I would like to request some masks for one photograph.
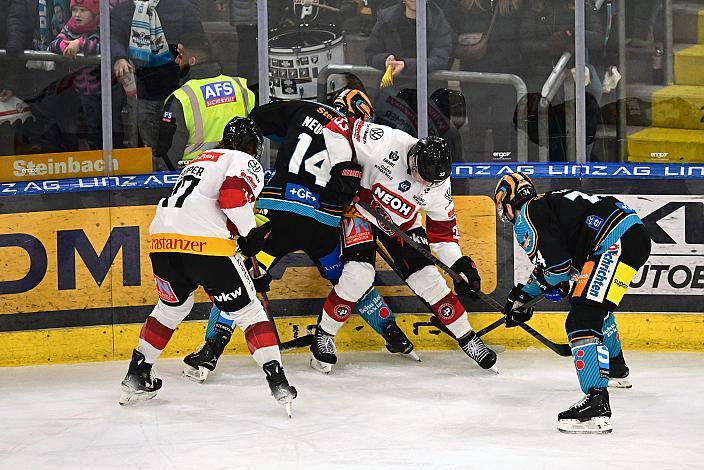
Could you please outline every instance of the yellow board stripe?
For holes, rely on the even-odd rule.
[[[91,362],[109,360],[128,360],[137,343],[141,324],[72,328],[0,333],[0,366],[18,366],[57,363]],[[617,314],[619,333],[627,350],[664,351],[704,351],[704,314],[635,314]],[[409,314],[397,316],[399,325],[419,349],[432,350],[457,350],[457,342],[444,335],[431,334],[435,329],[427,326],[428,314]],[[336,343],[340,351],[372,350],[385,355],[382,338],[357,316],[353,316],[337,335]],[[207,321],[183,322],[178,328],[162,357],[184,357],[202,344]],[[518,329],[499,328],[484,338],[487,343],[502,345],[510,349],[524,349],[528,347],[543,347],[530,336]],[[555,342],[567,343],[564,327],[565,314],[548,314],[535,314],[530,325]],[[307,327],[315,324],[316,316],[276,318],[277,327],[283,342],[292,339],[295,331],[305,334]],[[226,354],[249,354],[242,333],[237,331],[226,350]],[[470,323],[477,331],[500,317],[495,314],[470,314]],[[297,352],[309,354],[307,348],[300,348]]]

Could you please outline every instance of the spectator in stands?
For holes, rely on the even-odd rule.
[[[68,0],[9,0],[7,16],[7,37],[6,50],[10,60],[2,64],[5,79],[1,86],[0,99],[6,99],[14,95],[30,104],[35,115],[42,114],[54,116],[52,120],[54,124],[48,129],[38,128],[36,120],[29,120],[15,130],[30,147],[20,152],[51,151],[61,151],[70,139],[61,139],[60,135],[76,134],[61,117],[67,103],[71,103],[72,88],[65,86],[69,67],[54,62],[29,60],[20,57],[24,50],[33,50],[46,51],[49,44],[54,38],[51,31],[56,28],[61,29],[64,21],[68,19]]]
[[[257,55],[257,11],[256,0],[230,0],[229,12],[230,24],[235,26],[237,33],[238,54],[237,57],[237,74],[255,84],[258,80]]]
[[[574,21],[575,5],[573,0],[529,0],[527,9],[521,20],[518,42],[523,54],[525,67],[524,77],[530,91],[539,93],[543,84],[550,74],[554,65],[565,52],[572,54],[571,67],[574,67],[575,44],[574,39]],[[552,104],[550,116],[550,161],[565,161],[565,137],[564,106],[558,97]],[[594,142],[599,116],[599,102],[602,94],[601,81],[593,66],[588,64],[590,84],[585,89],[587,100],[587,144]],[[585,0],[585,39],[588,58],[591,52],[599,54],[603,46],[603,30],[599,14],[594,8],[594,1]]]
[[[211,47],[203,33],[184,35],[182,41],[182,53],[178,59],[179,65],[183,70],[188,70],[188,81],[166,99],[161,120],[159,124],[159,137],[156,151],[157,157],[155,167],[160,170],[173,170],[179,168],[178,161],[190,160],[202,152],[214,148],[221,139],[224,127],[235,116],[246,117],[255,105],[255,94],[247,89],[247,80],[243,78],[224,76],[220,64],[212,60]]]
[[[49,45],[49,51],[75,59],[77,53],[88,55],[100,53],[99,20],[99,0],[71,0],[71,17],[54,40]],[[89,149],[101,149],[101,97],[100,70],[99,66],[86,66],[72,72],[71,79],[74,89],[78,96],[86,130],[86,140]],[[74,119],[78,116],[71,116],[63,115],[61,119]]]
[[[416,56],[416,0],[407,0],[378,11],[376,23],[366,43],[365,52],[367,64],[377,69],[384,70],[391,65],[393,76],[415,78],[417,61]],[[453,32],[442,10],[433,3],[429,1],[427,12],[427,40],[428,44],[427,61],[427,67],[429,72],[448,68],[452,57],[453,37]]]
[[[195,13],[196,7],[191,0],[138,0],[121,3],[114,7],[111,13],[111,49],[114,72],[117,78],[134,73],[137,81],[137,108],[139,133],[144,145],[156,149],[163,102],[179,85],[180,71],[170,45],[176,45],[186,33],[204,33],[200,19]]]
[[[476,72],[503,73],[521,75],[523,70],[520,49],[516,47],[519,41],[518,31],[520,23],[523,0],[461,0],[459,12],[454,16],[459,19],[458,42],[454,54],[460,61],[460,70]],[[514,89],[509,86],[472,83],[461,86],[467,102],[469,122],[469,139],[465,139],[463,156],[466,161],[486,161],[492,159],[494,152],[510,152],[515,155],[515,134],[512,121],[516,100]]]
[[[654,48],[655,44],[654,34],[658,16],[662,9],[662,0],[640,0],[637,2],[626,2],[626,17],[627,27],[628,45],[640,48]]]

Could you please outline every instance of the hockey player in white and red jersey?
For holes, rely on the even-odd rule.
[[[355,160],[363,169],[359,197],[384,217],[388,218],[418,242],[433,250],[439,258],[466,279],[468,283],[454,284],[458,294],[475,296],[480,287],[480,277],[473,260],[461,252],[449,176],[451,165],[447,145],[443,139],[436,137],[417,139],[400,130],[351,118],[338,118],[328,124],[323,131],[328,151],[338,158]],[[334,337],[351,313],[357,300],[372,286],[375,275],[374,265],[377,239],[384,245],[411,289],[431,306],[434,314],[458,339],[459,347],[484,369],[493,368],[497,355],[487,347],[471,328],[464,308],[434,265],[402,241],[357,204],[361,219],[343,219],[343,272],[338,283],[327,297],[316,331],[316,340],[311,348],[314,358],[310,360],[312,367],[327,373],[337,361]],[[420,210],[425,211],[427,231],[422,227]]]
[[[152,366],[166,346],[178,324],[188,315],[194,304],[194,291],[201,285],[218,308],[229,316],[244,332],[251,355],[264,371],[272,393],[277,401],[288,408],[298,392],[288,384],[281,365],[281,358],[275,333],[255,292],[254,284],[245,267],[243,257],[251,257],[260,251],[270,231],[270,222],[258,226],[253,204],[263,187],[264,179],[263,169],[258,160],[261,154],[263,135],[251,119],[236,117],[226,126],[219,147],[199,155],[184,168],[170,196],[159,201],[150,229],[150,254],[159,301],[144,323],[126,376],[122,383],[121,405],[152,398],[161,387],[163,381],[154,377]]]

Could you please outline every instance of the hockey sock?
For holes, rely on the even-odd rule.
[[[444,325],[453,333],[456,338],[461,338],[470,332],[471,328],[464,308],[457,297],[451,291],[437,302],[431,305],[433,312],[443,325]]]
[[[610,356],[613,357],[618,356],[622,349],[620,337],[615,319],[614,313],[610,311],[603,323],[602,335],[603,333],[603,343],[608,350]]]
[[[360,315],[364,321],[368,323],[379,335],[383,334],[385,325],[391,322],[395,322],[395,317],[393,313],[386,302],[376,289],[372,288],[356,304],[354,311]]]
[[[353,310],[356,302],[343,299],[336,293],[337,285],[331,291],[326,300],[323,309],[320,321],[320,325],[325,332],[331,335],[336,335]]]
[[[281,359],[280,352],[274,331],[269,321],[262,321],[253,324],[246,328],[244,334],[250,352],[254,359],[260,367],[270,361],[275,360],[281,363]]]
[[[574,364],[582,391],[586,394],[591,388],[603,388],[608,386],[609,360],[609,352],[597,337],[592,336],[588,337],[581,337],[570,340]]]
[[[173,334],[174,329],[168,327],[159,322],[155,317],[149,316],[144,323],[140,333],[139,344],[137,350],[144,355],[146,363],[153,364],[159,356],[168,343]]]
[[[217,337],[219,333],[227,332],[231,335],[235,327],[235,322],[231,315],[227,314],[224,314],[213,304],[211,309],[205,336],[205,340],[213,339]]]
[[[154,363],[168,343],[174,331],[179,324],[188,314],[192,308],[194,303],[194,296],[192,292],[187,299],[180,305],[169,305],[159,300],[150,314],[147,318],[140,332],[139,344],[137,350],[145,356],[145,362],[152,364]]]

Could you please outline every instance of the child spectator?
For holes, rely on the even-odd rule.
[[[71,0],[70,6],[72,16],[49,46],[49,51],[75,59],[76,55],[81,52],[85,54],[100,54],[99,21],[99,0]],[[85,122],[87,143],[90,149],[98,149],[101,145],[101,100],[100,93],[101,89],[99,68],[95,66],[86,66],[78,69],[71,74],[74,89],[78,95]]]

